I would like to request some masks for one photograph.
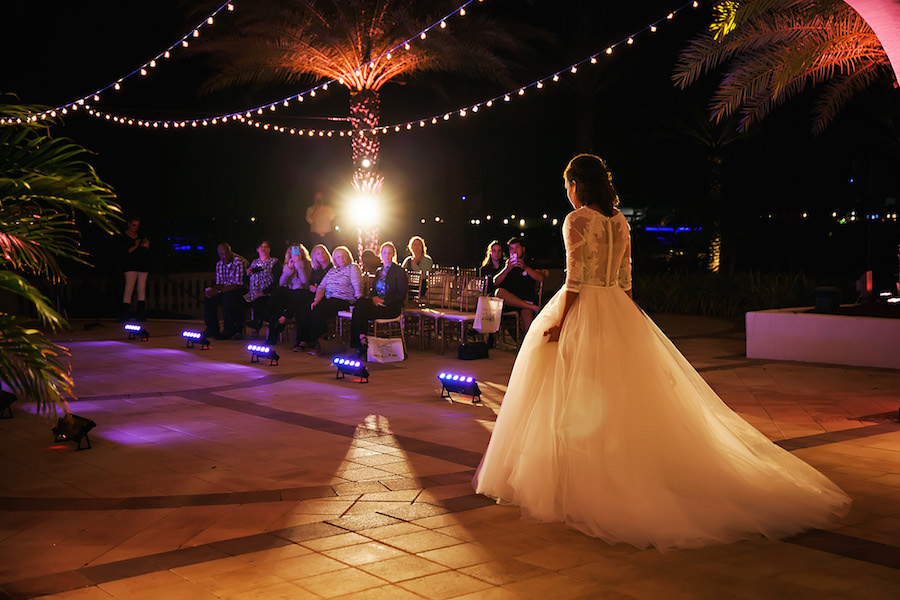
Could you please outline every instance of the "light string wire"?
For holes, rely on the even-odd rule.
[[[467,14],[465,9],[470,5],[485,0],[467,0],[462,4],[417,33],[392,47],[374,58],[337,77],[329,79],[301,92],[264,104],[233,112],[192,119],[178,120],[161,120],[145,119],[106,112],[82,101],[89,98],[89,95],[68,107],[77,108],[80,104],[90,116],[124,125],[134,125],[150,128],[180,128],[216,125],[234,121],[246,122],[253,114],[263,115],[265,110],[274,111],[281,106],[289,108],[291,101],[303,102],[306,97],[316,97],[318,92],[327,91],[330,85],[335,83],[342,84],[344,77],[356,72],[384,58],[390,58],[393,53],[403,50],[410,50],[411,44],[427,38],[427,34],[436,29],[446,29],[448,20],[456,16],[462,17]],[[328,120],[348,121],[350,118],[332,117]],[[343,136],[351,133],[342,130],[331,130]],[[271,127],[260,127],[267,130]],[[5,122],[0,119],[0,125]]]
[[[642,34],[657,32],[659,26],[673,20],[677,14],[688,8],[698,8],[699,0],[691,0],[631,34],[576,62],[524,85],[480,102],[428,117],[364,130],[354,131],[343,129],[293,128],[277,125],[258,120],[252,116],[265,114],[264,108],[274,111],[274,106],[280,102],[287,106],[290,98],[244,111],[206,119],[196,119],[184,121],[164,121],[142,120],[131,117],[123,117],[88,107],[88,113],[92,116],[121,124],[158,128],[214,125],[232,120],[260,130],[310,137],[349,137],[360,132],[379,134],[397,133],[446,122],[455,117],[464,118],[471,113],[478,113],[481,108],[491,108],[500,102],[507,102],[524,95],[529,88],[541,89],[548,83],[558,83],[562,76],[574,74],[585,64],[596,65],[602,56],[613,54],[617,47],[633,45],[636,37]],[[440,24],[457,12],[464,14],[464,8],[474,0],[468,2],[422,32],[381,55],[385,56],[413,41]],[[315,96],[315,90],[325,90],[337,79],[333,79],[303,93]],[[329,117],[333,121],[348,121],[343,117]],[[295,96],[302,101],[302,94]]]
[[[229,0],[218,7],[188,33],[172,44],[130,72],[89,94],[47,110],[25,116],[24,122],[31,122],[43,119],[56,117],[57,113],[65,115],[71,110],[77,110],[79,106],[84,106],[91,99],[95,102],[99,102],[103,93],[112,89],[116,91],[120,90],[125,81],[137,75],[147,76],[151,69],[156,68],[161,61],[170,58],[173,50],[180,48],[188,48],[190,38],[198,38],[202,28],[213,24],[216,17],[223,11],[233,12],[235,7],[233,1]],[[14,119],[0,119],[0,124],[23,123],[22,117]]]

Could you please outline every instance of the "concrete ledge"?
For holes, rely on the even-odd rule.
[[[746,357],[900,369],[900,319],[861,317],[804,312],[812,308],[791,308],[751,312],[746,313]]]

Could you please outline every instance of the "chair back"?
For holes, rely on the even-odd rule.
[[[480,277],[477,268],[460,268],[457,279],[457,286],[459,290],[458,303],[458,309],[463,312],[474,312],[477,307],[478,298],[485,294],[485,278]]]
[[[424,301],[422,292],[423,288],[424,278],[422,272],[407,272],[408,280],[408,291],[406,304],[410,307],[419,307]]]
[[[436,267],[425,276],[426,282],[424,292],[424,304],[433,308],[448,308],[451,291],[451,283],[455,277],[455,269],[450,267]]]

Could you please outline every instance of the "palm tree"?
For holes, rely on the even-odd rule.
[[[389,82],[405,81],[425,72],[458,72],[507,82],[508,68],[500,53],[518,48],[521,40],[476,10],[460,20],[396,51],[389,53],[459,4],[434,0],[260,0],[243,5],[236,13],[236,32],[205,41],[194,51],[218,57],[219,71],[206,86],[208,91],[238,84],[275,83],[293,85],[309,85],[312,81],[335,80],[350,91],[349,120],[352,130],[351,153],[354,166],[353,187],[357,192],[378,194],[384,181],[378,170],[379,138],[373,131],[380,123],[380,89]]]
[[[858,13],[841,0],[722,0],[715,6],[714,19],[708,32],[693,40],[681,54],[672,79],[683,89],[704,75],[723,66],[724,73],[711,102],[711,116],[717,123],[735,114],[740,115],[738,130],[743,131],[763,118],[777,107],[809,86],[821,86],[813,111],[813,131],[818,134],[831,123],[839,111],[853,95],[878,81],[890,81],[891,71],[886,52],[874,33]]]
[[[68,139],[50,137],[46,130],[47,122],[25,123],[27,115],[40,112],[44,107],[0,104],[0,255],[0,288],[11,304],[20,303],[26,309],[15,315],[0,308],[0,381],[14,393],[34,402],[42,413],[67,412],[67,399],[74,397],[68,350],[50,341],[35,325],[53,332],[68,325],[33,280],[56,285],[66,281],[58,262],[60,258],[86,263],[87,256],[79,246],[79,234],[75,220],[76,214],[85,217],[108,233],[112,233],[121,213],[111,188],[100,179],[86,159],[88,152]]]

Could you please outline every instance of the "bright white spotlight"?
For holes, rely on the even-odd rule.
[[[352,198],[350,204],[350,211],[355,221],[360,225],[370,227],[378,222],[379,214],[379,201],[378,197],[372,194],[359,193]]]

